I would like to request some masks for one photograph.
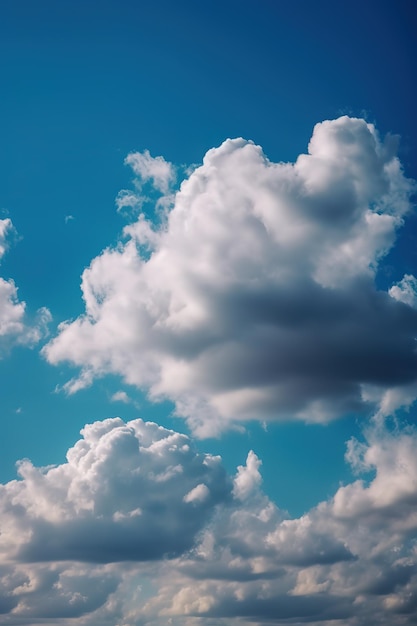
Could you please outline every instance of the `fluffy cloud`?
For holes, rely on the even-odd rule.
[[[126,392],[122,390],[116,392],[111,396],[110,400],[113,402],[120,402],[125,404],[129,404],[132,401]]]
[[[84,438],[68,451],[66,464],[57,467],[41,469],[35,468],[28,460],[19,463],[19,473],[22,480],[11,482],[1,488],[1,498],[4,511],[0,549],[5,559],[14,558],[27,561],[77,560],[101,563],[132,560],[141,561],[176,555],[191,547],[194,537],[218,502],[226,499],[230,488],[219,458],[197,453],[186,436],[140,420],[133,421],[126,425],[118,417],[86,426],[82,432]]]
[[[138,577],[143,578],[157,561],[174,559],[194,546],[197,535],[207,523],[219,505],[227,506],[232,500],[233,481],[225,473],[219,457],[198,453],[190,439],[186,436],[139,419],[125,424],[119,417],[84,426],[82,437],[67,453],[67,462],[58,466],[36,468],[27,459],[18,464],[19,479],[0,486],[0,514],[1,520],[0,613],[5,614],[2,623],[22,624],[51,621],[55,624],[93,614],[93,623],[114,624],[127,609],[125,596],[122,609],[115,594],[119,586],[133,586]]]
[[[406,304],[412,307],[417,308],[417,279],[412,275],[406,274],[400,282],[390,288],[389,293],[393,298]]]
[[[0,350],[5,350],[13,343],[34,345],[46,334],[47,326],[51,319],[49,311],[45,308],[39,310],[33,323],[29,326],[26,322],[25,316],[26,304],[18,299],[17,288],[12,278],[7,280],[0,277]],[[13,230],[12,221],[8,218],[0,221],[0,260],[7,250],[7,238]]]
[[[413,429],[391,430],[376,422],[362,441],[350,440],[345,458],[363,477],[339,488],[333,497],[319,504],[300,518],[290,519],[263,492],[259,458],[250,451],[246,464],[239,467],[234,479],[226,477],[220,458],[198,453],[189,437],[137,419],[127,423],[115,418],[85,426],[80,440],[68,451],[67,462],[57,467],[35,468],[27,461],[20,464],[20,479],[0,486],[1,537],[0,606],[3,624],[49,623],[78,626],[109,625],[138,626],[236,624],[249,621],[259,624],[314,623],[364,626],[374,622],[385,626],[413,624],[417,617],[417,464],[415,456],[417,434]]]
[[[219,509],[212,523],[208,525],[194,550],[178,560],[178,575],[174,580],[168,568],[161,576],[161,586],[158,596],[149,600],[144,610],[166,616],[201,616],[220,624],[238,618],[259,624],[274,622],[278,624],[295,623],[334,624],[334,620],[343,626],[376,623],[385,625],[414,623],[417,616],[417,519],[415,508],[417,501],[417,464],[415,458],[417,436],[414,430],[391,432],[381,425],[370,427],[366,441],[349,441],[347,459],[367,477],[339,488],[333,498],[321,503],[300,518],[288,519],[255,487],[243,506],[236,505],[231,509]],[[253,472],[254,457],[248,459],[247,472]],[[242,467],[235,480],[235,487],[242,472]]]
[[[410,305],[409,278],[390,293],[376,290],[374,279],[379,261],[391,247],[410,205],[414,184],[404,177],[396,152],[396,139],[389,136],[382,142],[373,126],[362,120],[345,117],[316,125],[306,154],[300,155],[294,164],[269,162],[260,147],[242,139],[228,140],[205,155],[203,162],[182,184],[171,209],[157,227],[142,215],[125,229],[125,239],[114,249],[107,249],[83,272],[82,287],[86,310],[77,320],[61,324],[58,336],[45,347],[44,354],[51,364],[67,361],[81,368],[81,374],[66,387],[71,392],[91,383],[94,378],[111,372],[121,375],[127,382],[149,390],[150,399],[170,399],[198,436],[213,435],[237,420],[294,418],[309,421],[325,421],[350,412],[369,411],[388,389],[412,384],[417,378],[415,339],[417,331],[417,311]],[[159,192],[167,193],[171,170],[162,159],[157,166],[148,153],[131,156],[130,162],[140,181],[153,179]]]

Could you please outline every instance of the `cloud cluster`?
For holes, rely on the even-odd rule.
[[[198,453],[189,437],[138,419],[127,423],[115,418],[85,426],[80,440],[68,451],[67,462],[57,467],[35,468],[27,461],[20,463],[20,479],[0,486],[1,537],[0,606],[3,624],[51,623],[66,626],[114,625],[137,626],[237,624],[251,622],[258,624],[332,624],[364,626],[372,622],[386,626],[412,624],[417,618],[417,432],[411,429],[387,429],[380,421],[373,424],[362,441],[350,440],[345,458],[362,477],[338,489],[334,496],[318,505],[299,518],[291,519],[262,492],[261,462],[252,451],[233,479],[227,476],[218,457]]]
[[[84,272],[81,282],[86,311],[77,320],[61,324],[58,335],[43,351],[50,364],[67,361],[81,368],[81,374],[66,386],[70,393],[91,383],[94,378],[109,373],[119,374],[129,383],[148,390],[151,400],[170,399],[198,436],[214,435],[237,420],[294,418],[309,421],[325,421],[347,413],[371,410],[390,388],[400,389],[417,381],[417,357],[415,350],[417,311],[411,305],[411,277],[388,293],[376,289],[374,279],[379,261],[391,247],[410,205],[414,184],[404,176],[396,154],[397,140],[389,135],[382,142],[374,126],[361,119],[344,117],[315,125],[307,154],[300,155],[294,164],[269,162],[260,147],[242,139],[229,140],[206,154],[202,164],[184,180],[170,210],[157,226],[142,215],[125,229],[125,238],[115,249],[106,249]],[[170,165],[147,154],[132,154],[127,160],[138,177],[138,190],[145,181],[153,181],[158,192],[169,195],[174,173]]]
[[[17,288],[13,280],[0,277],[0,353],[7,349],[13,344],[26,344],[33,345],[39,341],[46,333],[47,326],[51,319],[50,312],[45,308],[40,309],[37,313],[35,321],[30,325],[27,324],[25,313],[26,307],[26,303],[18,300]],[[13,231],[13,225],[10,219],[0,219],[0,261],[7,249],[7,238]]]
[[[146,608],[165,616],[178,615],[202,616],[226,623],[233,617],[260,624],[313,623],[322,625],[336,622],[344,626],[352,624],[412,624],[417,616],[417,463],[416,458],[417,436],[414,430],[389,431],[383,426],[377,424],[369,428],[365,441],[350,440],[346,458],[365,478],[339,488],[333,497],[315,507],[298,519],[287,519],[259,489],[259,480],[252,481],[252,490],[246,494],[241,506],[236,502],[233,510],[219,509],[213,523],[208,525],[194,551],[177,562],[179,575],[173,582],[168,569],[163,573],[162,586],[157,597],[151,599]],[[246,469],[241,468],[235,479],[235,491],[246,472],[253,477],[257,475],[259,466],[250,454]]]

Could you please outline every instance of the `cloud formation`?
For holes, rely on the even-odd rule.
[[[246,493],[243,501],[237,497],[232,508],[219,508],[213,522],[207,526],[194,550],[177,561],[177,576],[172,575],[171,565],[162,571],[158,595],[150,599],[145,607],[149,617],[157,611],[162,618],[175,615],[184,620],[184,616],[206,618],[207,623],[229,624],[232,619],[264,624],[309,623],[351,625],[365,626],[370,623],[387,624],[412,624],[417,616],[417,554],[416,550],[417,518],[415,511],[417,496],[416,432],[412,430],[389,431],[379,423],[369,429],[365,441],[350,440],[346,458],[365,477],[350,484],[340,487],[333,497],[315,507],[300,518],[290,520],[261,492],[259,481],[252,481],[252,490]],[[250,454],[246,468],[241,468],[235,479],[235,487],[245,472],[256,476],[259,465]]]
[[[125,239],[93,260],[81,279],[86,312],[74,321],[61,324],[58,336],[43,351],[50,364],[67,361],[81,368],[81,374],[66,386],[70,393],[91,383],[94,378],[111,372],[121,375],[126,382],[148,390],[151,400],[169,399],[199,437],[215,434],[239,420],[298,419],[323,422],[347,413],[372,411],[387,391],[416,384],[417,372],[415,345],[417,314],[409,295],[413,277],[389,292],[377,290],[374,280],[379,261],[394,244],[397,231],[409,209],[415,183],[405,178],[396,153],[397,139],[388,135],[382,142],[374,126],[361,119],[345,117],[315,125],[307,154],[300,155],[294,164],[269,162],[260,147],[242,139],[228,140],[205,155],[203,163],[184,180],[173,201],[173,207],[158,226],[142,215],[125,229]],[[148,153],[132,155],[129,161],[141,183],[152,179],[158,191],[167,194],[172,172],[167,162],[155,160]]]
[[[48,561],[73,560],[101,563],[120,561],[145,561],[178,555],[192,546],[195,535],[206,521],[217,502],[225,499],[230,489],[219,457],[198,454],[187,437],[139,419],[126,424],[118,417],[86,426],[82,432],[83,438],[67,452],[67,464],[43,470],[35,468],[29,461],[21,461],[18,470],[22,480],[9,482],[1,491],[4,503],[0,547],[4,559],[14,558],[26,561]],[[25,511],[23,516],[16,514]]]
[[[31,325],[28,325],[26,317],[26,303],[18,300],[18,290],[13,279],[5,279],[0,276],[0,355],[14,344],[35,345],[40,339],[44,337],[47,331],[47,326],[51,319],[50,312],[45,307],[38,310],[35,320]],[[7,239],[14,230],[13,225],[10,219],[0,219],[0,260],[4,255],[8,247]]]
[[[122,625],[131,626],[195,625],[197,617],[202,626],[238,624],[243,620],[260,624],[332,624],[364,626],[372,622],[387,626],[413,624],[417,618],[417,486],[417,432],[411,428],[389,429],[380,421],[374,421],[361,441],[353,439],[347,445],[346,459],[361,477],[339,488],[335,495],[293,520],[262,492],[261,462],[252,451],[233,479],[225,474],[220,458],[198,453],[189,437],[138,419],[127,423],[116,417],[85,426],[80,440],[68,451],[67,462],[57,467],[35,468],[28,460],[20,463],[20,479],[0,486],[1,549],[0,584],[0,610],[3,624],[51,623],[65,626]]]

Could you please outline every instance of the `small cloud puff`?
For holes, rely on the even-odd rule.
[[[162,156],[152,157],[147,149],[143,153],[137,152],[130,153],[125,159],[125,163],[130,166],[135,174],[138,178],[137,183],[139,185],[151,181],[154,188],[163,194],[166,194],[175,180],[175,171],[171,163],[167,162]]]
[[[236,497],[244,501],[253,491],[258,489],[262,481],[262,478],[259,469],[262,463],[258,458],[256,454],[251,450],[248,455],[246,463],[246,466],[239,466],[237,475],[234,482],[234,488],[233,492]]]
[[[414,308],[417,308],[417,279],[413,275],[405,274],[403,279],[389,289],[389,294],[396,300],[404,303]]]
[[[210,493],[209,488],[203,483],[201,483],[195,487],[188,493],[183,498],[184,502],[188,503],[192,503],[203,502],[209,497]]]
[[[127,404],[128,404],[132,401],[128,395],[125,391],[116,391],[111,397],[111,401],[116,402],[121,402]]]

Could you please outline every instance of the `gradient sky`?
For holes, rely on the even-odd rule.
[[[0,369],[2,430],[0,464],[2,522],[0,608],[4,624],[114,625],[127,626],[254,624],[369,624],[370,616],[382,624],[409,624],[417,620],[417,460],[416,409],[417,255],[414,205],[417,175],[416,74],[416,13],[411,1],[348,2],[268,1],[54,1],[4,0],[0,7]]]

